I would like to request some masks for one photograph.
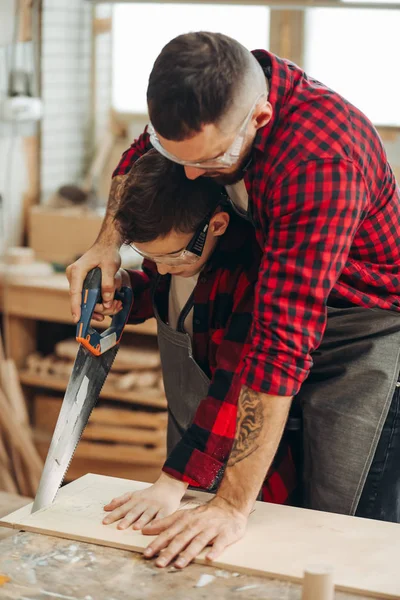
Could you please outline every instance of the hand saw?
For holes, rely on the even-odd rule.
[[[34,512],[50,505],[53,501],[61,485],[85,426],[96,403],[103,385],[118,351],[120,339],[131,309],[133,297],[132,288],[124,287],[115,293],[115,298],[121,301],[123,306],[121,311],[113,317],[110,327],[101,334],[92,328],[90,324],[95,305],[101,301],[101,270],[97,267],[89,272],[83,284],[81,318],[77,325],[76,338],[80,344],[52,438],[32,510]]]

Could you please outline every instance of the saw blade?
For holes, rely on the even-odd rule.
[[[100,356],[95,356],[82,346],[80,345],[61,408],[51,442],[32,509],[32,513],[50,505],[53,501],[63,480],[83,431],[99,396],[101,390],[118,351],[118,344]]]

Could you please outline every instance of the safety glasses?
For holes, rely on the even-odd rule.
[[[135,251],[143,257],[148,259],[156,263],[172,266],[188,265],[196,263],[201,258],[204,248],[209,227],[209,225],[212,213],[209,213],[205,219],[201,223],[186,248],[175,254],[159,255],[155,255],[141,251],[132,242],[130,245]]]
[[[162,145],[152,124],[149,122],[148,131],[152,146],[161,154],[168,159],[181,165],[194,167],[206,170],[223,169],[227,169],[232,167],[238,162],[246,137],[248,126],[251,120],[254,111],[257,105],[266,94],[262,93],[257,97],[248,114],[243,122],[235,139],[226,152],[215,158],[206,160],[199,162],[195,162],[182,160],[167,151]]]

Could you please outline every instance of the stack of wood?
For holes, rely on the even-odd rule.
[[[35,496],[40,479],[43,463],[33,442],[33,433],[30,427],[28,414],[25,399],[20,384],[17,369],[13,360],[5,358],[1,337],[0,338],[0,489],[8,492],[17,493],[27,496]]]
[[[136,348],[128,346],[122,346],[119,350],[107,379],[107,386],[113,386],[115,391],[126,392],[137,390],[143,391],[148,390],[158,391],[158,393],[164,393],[161,371],[159,354],[156,350],[143,348]],[[30,355],[27,360],[25,373],[40,376],[44,378],[69,378],[72,370],[78,347],[76,340],[72,338],[58,343],[55,347],[55,353],[44,357],[37,353]]]
[[[65,480],[71,480],[89,471],[116,476],[133,478],[154,482],[166,457],[166,437],[167,417],[165,393],[162,384],[160,357],[157,349],[125,345],[120,348],[101,393],[99,401],[92,413],[78,446]],[[40,387],[34,398],[33,413],[35,443],[43,459],[47,452],[62,403],[62,394],[65,390],[79,346],[74,338],[57,343],[52,354],[44,357],[37,353],[30,355],[21,376],[22,382]],[[54,390],[60,391],[58,396]]]

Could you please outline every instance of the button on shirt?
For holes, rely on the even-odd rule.
[[[273,108],[272,120],[258,131],[253,146],[251,160],[244,179],[249,195],[257,239],[263,253],[255,295],[251,344],[243,368],[241,383],[255,390],[279,396],[292,396],[298,392],[312,365],[312,353],[320,344],[326,324],[326,306],[358,306],[400,311],[400,193],[378,134],[368,119],[341,96],[310,77],[296,65],[265,51],[254,51],[254,55],[270,79],[269,100]],[[114,174],[126,174],[135,160],[150,148],[149,137],[146,131],[123,156]]]

